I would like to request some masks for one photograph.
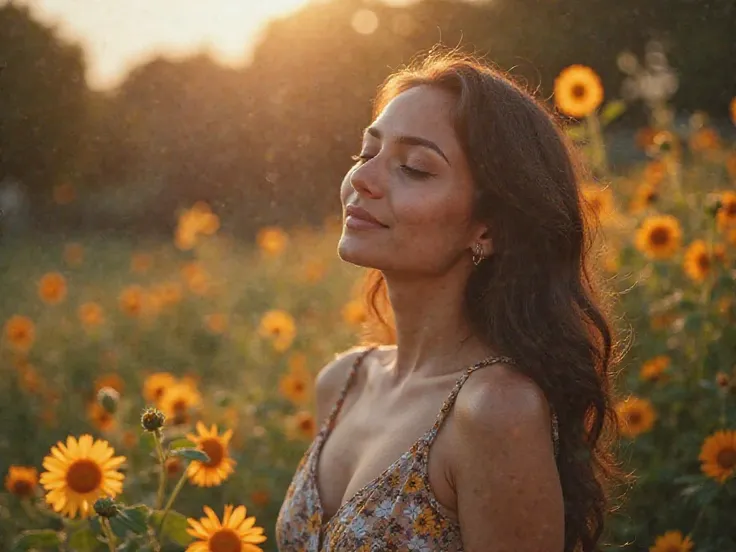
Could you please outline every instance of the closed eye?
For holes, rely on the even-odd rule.
[[[430,177],[435,175],[431,173],[410,167],[402,164],[399,168],[409,176],[416,179],[426,179]],[[360,154],[362,155],[352,155],[351,158],[356,164],[362,164],[373,158],[373,156],[369,156]]]

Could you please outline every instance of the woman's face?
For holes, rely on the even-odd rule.
[[[484,230],[483,226],[472,221],[473,184],[467,162],[451,122],[450,111],[455,99],[448,93],[430,86],[419,86],[403,92],[390,101],[364,134],[359,160],[347,173],[341,186],[344,226],[338,249],[339,256],[347,262],[392,273],[410,273],[426,275],[444,274],[460,262],[469,263],[471,256],[470,249]],[[353,207],[363,208],[381,224],[370,224],[360,220],[364,213],[351,214]]]

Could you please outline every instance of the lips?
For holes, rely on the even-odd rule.
[[[348,205],[345,210],[346,216],[346,225],[350,225],[356,227],[376,227],[384,228],[388,227],[365,209],[354,205]]]

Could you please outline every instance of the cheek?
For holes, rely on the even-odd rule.
[[[435,230],[441,232],[447,232],[453,229],[462,229],[466,227],[470,216],[470,205],[464,199],[453,194],[435,192],[431,190],[423,193],[397,198],[394,205],[396,217],[400,224],[413,227],[420,226],[427,231]]]

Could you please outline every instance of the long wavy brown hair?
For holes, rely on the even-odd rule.
[[[558,465],[565,506],[565,552],[592,552],[598,549],[607,515],[613,507],[613,491],[627,481],[613,449],[618,442],[618,425],[614,407],[614,368],[623,353],[622,342],[614,338],[611,293],[604,293],[594,266],[597,220],[581,194],[580,182],[590,177],[562,127],[562,121],[540,101],[504,73],[473,56],[435,49],[387,78],[380,87],[373,106],[374,120],[390,100],[409,88],[428,84],[453,94],[456,99],[452,115],[455,131],[469,162],[476,189],[474,216],[488,224],[495,252],[472,272],[465,291],[465,310],[475,333],[495,350],[516,360],[518,370],[534,380],[544,392],[559,421],[559,447]],[[382,272],[370,269],[364,284],[369,316],[365,341],[393,342],[395,335],[390,302]]]

